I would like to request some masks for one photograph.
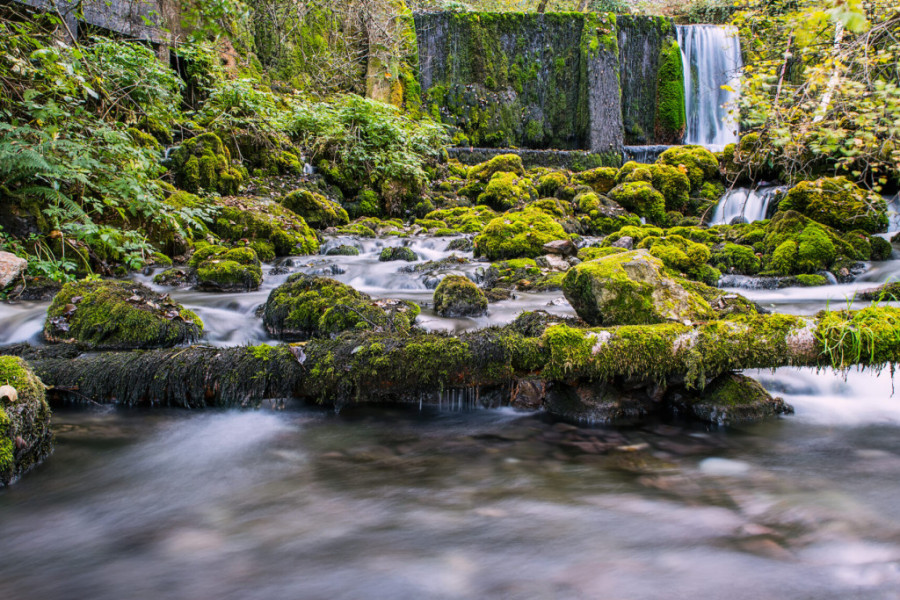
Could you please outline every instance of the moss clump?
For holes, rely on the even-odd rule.
[[[433,298],[435,311],[439,316],[451,318],[466,317],[475,317],[484,315],[487,311],[488,302],[483,292],[471,281],[467,277],[459,275],[448,275],[441,282],[435,290]]]
[[[349,224],[349,218],[347,212],[338,204],[330,200],[321,194],[301,189],[288,194],[279,202],[291,211],[302,217],[309,226],[315,229],[323,229],[329,227]]]
[[[384,248],[380,254],[379,261],[385,262],[394,261],[400,261],[415,262],[418,258],[414,251],[410,248],[401,246],[402,247],[392,247]]]
[[[702,146],[692,145],[685,145],[671,148],[662,153],[657,162],[661,164],[666,164],[683,170],[690,181],[692,190],[699,190],[705,180],[714,179],[718,174],[718,160],[714,154]]]
[[[555,171],[542,176],[538,179],[537,190],[541,197],[548,197],[555,196],[568,185],[569,179],[565,172]]]
[[[665,164],[654,164],[649,166],[651,176],[650,180],[654,188],[660,192],[665,198],[665,211],[675,211],[684,212],[688,204],[691,184],[686,174],[679,169]]]
[[[263,310],[263,322],[269,334],[276,338],[291,341],[299,341],[317,337],[323,337],[349,330],[373,330],[405,332],[410,329],[420,311],[419,306],[411,302],[398,300],[384,300],[374,301],[371,297],[333,279],[302,274],[294,274],[286,282],[271,292]]]
[[[842,231],[861,230],[869,234],[886,231],[888,225],[887,208],[885,200],[877,194],[869,192],[859,187],[845,177],[835,177],[809,181],[800,182],[789,191],[779,205],[779,211],[794,210],[818,222]]]
[[[531,258],[544,254],[543,245],[551,241],[561,239],[570,239],[560,224],[550,216],[538,210],[529,209],[519,212],[505,214],[490,221],[482,233],[474,239],[475,256],[485,256],[491,260],[526,257]]]
[[[623,182],[610,191],[609,197],[626,209],[644,218],[653,223],[664,223],[666,218],[666,198],[647,181]]]
[[[45,338],[50,342],[75,341],[103,349],[123,349],[167,347],[194,341],[202,334],[203,323],[193,312],[138,283],[123,281],[80,281],[66,284],[54,298],[48,310],[44,331]]]
[[[577,258],[583,261],[589,261],[627,251],[625,248],[615,247],[603,247],[594,246],[582,248],[578,251]]]
[[[503,211],[513,208],[534,199],[537,195],[528,178],[518,177],[515,173],[507,172],[497,172],[491,177],[484,190],[477,198],[478,203],[487,205],[496,210]]]
[[[236,194],[243,180],[241,172],[231,165],[231,155],[218,136],[213,133],[205,133],[185,141],[172,156],[172,169],[175,174],[177,186],[189,192],[195,193],[201,190],[217,192],[224,195]]]
[[[228,249],[218,246],[206,246],[192,257],[191,264],[196,266],[196,277],[200,288],[204,290],[222,292],[249,291],[257,289],[262,281],[262,271],[260,262],[256,253],[252,248],[244,247]]]
[[[752,248],[728,242],[726,242],[720,247],[714,250],[711,257],[711,263],[717,268],[722,271],[747,275],[754,275],[759,272],[761,265],[761,261]]]
[[[568,271],[563,282],[564,294],[580,317],[592,325],[626,325],[705,320],[711,317],[713,312],[708,303],[700,296],[687,290],[676,280],[665,274],[663,262],[645,250],[636,250],[612,255],[579,264]]]
[[[815,272],[829,269],[839,256],[851,257],[856,255],[853,246],[829,229],[793,211],[778,212],[766,226],[766,233],[761,246],[771,255],[764,267],[764,273],[779,275],[789,275]]]
[[[246,240],[264,240],[272,243],[275,253],[279,256],[314,254],[319,251],[319,241],[315,232],[309,227],[304,219],[276,202],[259,198],[232,197],[218,199],[219,215],[211,225],[212,231],[223,239],[235,241]]]
[[[512,173],[519,176],[525,176],[525,171],[521,156],[514,154],[505,154],[496,156],[485,162],[474,166],[469,169],[467,176],[468,181],[474,181],[487,182],[498,172]]]
[[[590,187],[595,192],[599,194],[607,194],[616,184],[616,178],[618,171],[612,167],[600,167],[582,172],[575,176],[576,181]]]
[[[0,396],[0,487],[11,484],[27,471],[43,460],[52,450],[52,434],[50,428],[50,420],[51,412],[45,398],[45,386],[21,358],[10,356],[0,356],[0,386],[11,386],[16,392]]]
[[[655,131],[656,142],[663,144],[674,144],[680,142],[684,135],[686,126],[685,100],[683,66],[681,51],[676,40],[671,40],[661,45],[657,78],[657,89]]]

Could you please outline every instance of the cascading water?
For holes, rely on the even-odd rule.
[[[785,186],[772,186],[757,189],[739,188],[732,190],[722,197],[709,224],[711,225],[728,224],[742,220],[748,222],[752,222],[765,219],[771,202],[778,192],[784,190]]]
[[[682,52],[684,74],[687,123],[684,144],[700,144],[711,149],[720,150],[726,145],[737,141],[738,124],[736,117],[736,106],[740,85],[740,72],[743,66],[738,35],[734,28],[714,25],[677,26],[677,40]]]

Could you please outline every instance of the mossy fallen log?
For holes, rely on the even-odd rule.
[[[340,405],[355,402],[415,401],[438,390],[512,388],[517,380],[530,377],[557,384],[643,382],[648,386],[679,386],[700,391],[718,375],[743,369],[797,366],[844,368],[854,365],[881,367],[900,362],[900,309],[880,306],[853,312],[830,312],[811,317],[784,315],[747,315],[695,325],[661,324],[607,328],[578,328],[571,322],[525,314],[509,327],[487,329],[458,336],[435,333],[415,333],[403,336],[366,332],[294,345],[214,348],[195,346],[173,349],[72,355],[74,351],[17,346],[0,350],[26,359],[45,383],[56,391],[100,402],[194,407],[217,406],[253,406],[266,399],[295,398]]]

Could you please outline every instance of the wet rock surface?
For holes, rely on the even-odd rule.
[[[25,473],[40,463],[53,451],[53,438],[50,427],[50,409],[45,399],[45,389],[43,384],[22,359],[10,356],[0,356],[0,430],[0,487],[13,483]]]

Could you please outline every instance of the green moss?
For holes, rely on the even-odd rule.
[[[491,177],[484,190],[477,198],[478,203],[487,205],[496,210],[503,211],[519,206],[535,198],[535,190],[531,187],[530,180],[510,172],[497,172]]]
[[[711,252],[707,246],[689,240],[679,235],[669,235],[662,237],[647,237],[635,247],[648,249],[652,255],[662,260],[666,266],[699,281],[712,285],[716,284],[721,274],[716,270],[711,270],[707,264],[711,258]]]
[[[664,195],[666,211],[676,211],[683,212],[688,204],[691,185],[687,176],[678,168],[663,164],[649,165],[650,180],[654,188]]]
[[[330,248],[326,253],[326,255],[354,256],[360,255],[360,250],[356,246],[344,245],[339,245],[341,246]]]
[[[779,205],[779,211],[794,210],[818,222],[842,231],[861,230],[871,234],[886,231],[888,223],[886,203],[882,197],[859,187],[844,177],[835,177],[809,181],[800,182],[789,191]]]
[[[467,177],[469,181],[474,181],[487,182],[497,173],[512,173],[519,176],[525,176],[525,171],[521,156],[514,154],[505,154],[496,156],[485,162],[471,167],[468,171]]]
[[[47,341],[64,341],[73,340],[99,348],[117,349],[165,347],[195,341],[202,333],[203,323],[193,312],[138,283],[122,281],[80,281],[66,284],[55,297],[48,310],[44,331]]]
[[[172,169],[175,174],[177,186],[189,192],[197,192],[201,190],[217,192],[224,195],[236,194],[243,180],[240,171],[231,165],[231,155],[218,136],[213,133],[205,133],[185,141],[172,156]]]
[[[627,251],[626,249],[617,247],[601,247],[594,246],[590,247],[584,247],[579,250],[577,256],[581,261],[588,261]]]
[[[425,219],[443,222],[444,226],[459,233],[480,233],[488,222],[497,217],[497,213],[488,206],[477,206],[475,207],[459,207],[436,210],[425,215]],[[419,224],[420,220],[415,221]]]
[[[537,190],[541,197],[545,197],[556,196],[559,191],[567,186],[569,182],[568,176],[564,172],[556,171],[541,176],[538,181]]]
[[[734,272],[746,275],[754,275],[758,273],[761,267],[761,262],[752,248],[728,242],[712,252],[711,261],[714,266],[723,271],[730,272]]]
[[[543,245],[549,241],[570,238],[556,220],[544,213],[536,210],[526,210],[521,212],[507,213],[490,221],[482,233],[474,239],[476,256],[485,256],[492,260],[509,258],[534,257],[543,254]]]
[[[440,283],[433,294],[434,308],[436,313],[440,316],[450,318],[455,318],[467,316],[476,317],[485,314],[487,310],[488,302],[483,292],[471,281],[467,277],[459,275],[447,275]]]
[[[810,287],[823,286],[828,284],[828,280],[825,276],[816,274],[800,274],[794,278],[799,285],[805,287]]]
[[[332,279],[301,274],[294,274],[286,282],[271,292],[264,307],[263,316],[264,325],[271,335],[280,339],[291,340],[302,340],[330,335],[349,330],[367,330],[378,329],[404,333],[409,330],[421,310],[415,303],[397,300],[384,300],[374,301],[371,297]]]
[[[610,191],[609,197],[626,209],[646,219],[652,223],[664,223],[666,218],[665,214],[666,198],[647,181],[633,181],[620,184]]]
[[[17,391],[15,400],[7,395],[0,399],[0,486],[9,485],[30,468],[45,458],[52,450],[52,435],[50,429],[50,410],[45,397],[45,386],[21,358],[12,356],[0,356],[0,386],[9,385]]]
[[[657,74],[657,91],[655,128],[656,142],[663,144],[672,144],[680,142],[684,135],[686,126],[685,100],[683,66],[681,51],[676,40],[671,40],[663,43],[660,50],[659,63]]]
[[[349,218],[347,212],[338,204],[330,200],[321,194],[301,189],[288,194],[279,202],[285,207],[303,218],[308,225],[315,229],[319,229],[349,224]]]
[[[666,164],[683,170],[690,181],[692,190],[699,190],[704,181],[712,179],[718,176],[718,160],[714,154],[702,146],[690,145],[672,147],[662,153],[657,162],[661,164]]]

